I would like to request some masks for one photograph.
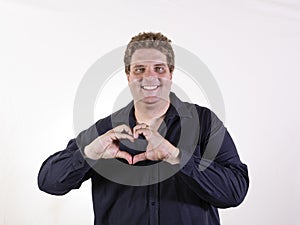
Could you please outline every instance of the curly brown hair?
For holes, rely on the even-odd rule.
[[[133,54],[137,49],[146,48],[153,48],[158,50],[165,54],[167,58],[167,62],[170,72],[172,73],[174,69],[174,54],[173,49],[171,45],[171,40],[170,40],[165,36],[159,32],[158,33],[150,32],[143,32],[133,37],[127,46],[124,57],[125,69],[126,74],[130,74],[130,67],[131,59]]]

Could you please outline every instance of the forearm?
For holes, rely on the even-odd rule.
[[[75,141],[73,140],[66,150],[61,151],[49,157],[43,164],[39,172],[38,177],[38,185],[41,190],[51,194],[58,195],[62,195],[68,192],[73,189],[79,188],[82,182],[88,178],[87,175],[91,168],[90,166],[83,157],[79,149],[75,148]]]
[[[212,161],[203,159],[198,165],[194,163],[188,163],[185,167],[181,169],[181,177],[182,179],[192,191],[196,193],[200,198],[208,202],[216,207],[222,208],[233,207],[239,205],[243,200],[246,195],[248,188],[249,182],[248,175],[247,166],[241,163],[237,165],[231,165],[226,167]]]
[[[198,195],[201,199],[206,201],[216,207],[223,208],[236,206],[240,204],[245,197],[248,190],[249,182],[247,166],[241,162],[235,145],[229,133],[222,123],[214,113],[207,109],[203,110],[200,106],[198,109],[200,121],[200,134],[196,147],[184,146],[180,146],[180,167],[181,169],[179,175],[189,188]]]

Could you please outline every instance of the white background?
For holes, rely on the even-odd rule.
[[[77,88],[83,75],[95,61],[115,48],[127,44],[131,37],[142,31],[160,31],[172,39],[173,43],[185,48],[197,55],[208,67],[214,76],[223,94],[226,110],[226,125],[238,148],[242,161],[248,165],[251,182],[248,194],[244,202],[237,208],[220,210],[222,225],[283,225],[300,225],[299,207],[300,171],[298,164],[299,158],[299,119],[300,33],[300,0],[214,0],[206,1],[176,0],[150,1],[126,0],[120,1],[72,0],[0,0],[0,106],[1,142],[0,175],[0,225],[71,225],[93,224],[93,216],[90,185],[89,181],[85,182],[80,189],[61,197],[48,195],[40,191],[37,186],[37,175],[42,162],[52,153],[64,149],[69,139],[73,138],[73,104]],[[111,91],[119,91],[117,87]]]

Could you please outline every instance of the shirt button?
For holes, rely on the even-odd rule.
[[[151,202],[151,205],[154,206],[155,204],[155,202]]]
[[[84,160],[80,160],[79,163],[80,166],[83,166],[84,164]]]

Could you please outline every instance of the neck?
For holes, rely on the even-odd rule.
[[[144,123],[150,125],[150,126],[155,124],[163,119],[169,107],[170,103],[170,101],[165,101],[164,103],[157,106],[152,106],[142,105],[138,103],[135,103],[135,116],[138,123]]]

